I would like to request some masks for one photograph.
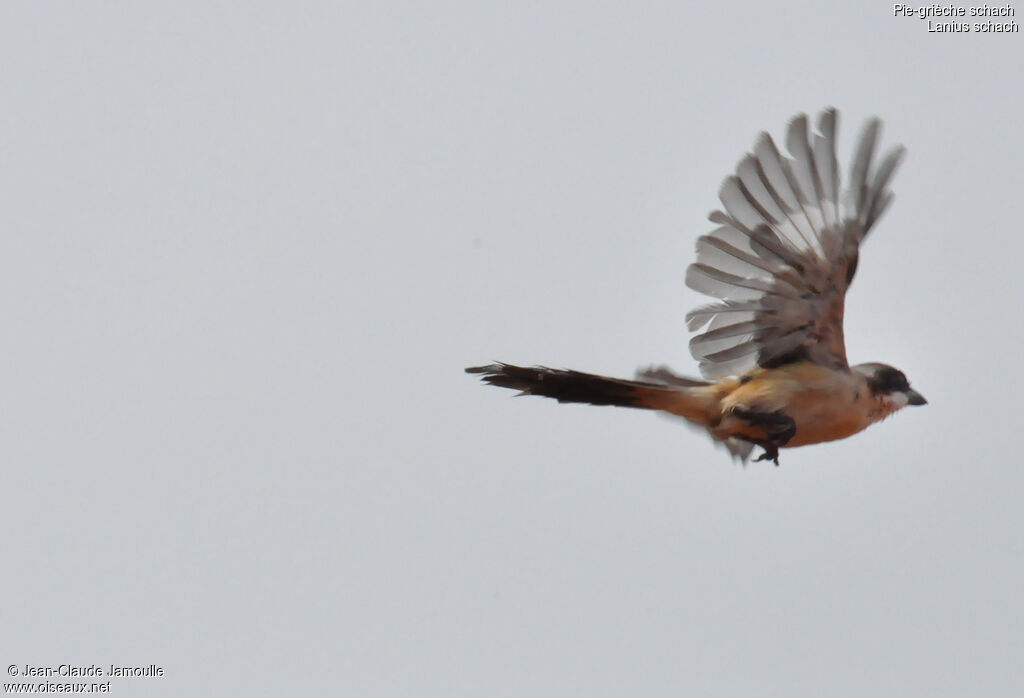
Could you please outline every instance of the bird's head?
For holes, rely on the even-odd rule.
[[[927,400],[919,393],[911,388],[905,374],[894,367],[879,363],[866,363],[851,367],[854,372],[864,377],[868,389],[873,399],[880,403],[882,413],[880,417],[886,416],[908,405],[918,406],[927,404]]]

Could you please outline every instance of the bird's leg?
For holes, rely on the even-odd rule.
[[[796,425],[793,419],[781,412],[761,412],[738,406],[732,409],[732,414],[746,421],[751,425],[764,430],[767,437],[754,441],[764,449],[764,453],[757,458],[755,462],[770,460],[778,467],[779,448],[785,445],[796,434]]]

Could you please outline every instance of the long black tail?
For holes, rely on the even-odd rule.
[[[681,379],[678,385],[611,378],[570,370],[553,369],[541,366],[526,367],[497,363],[484,366],[466,368],[466,373],[481,374],[481,380],[491,385],[518,390],[523,394],[545,396],[567,403],[579,403],[663,410],[677,414],[700,424],[708,424],[717,401],[712,394],[700,391],[706,384],[701,381]]]

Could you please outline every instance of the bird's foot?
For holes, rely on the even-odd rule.
[[[743,406],[734,406],[731,411],[732,415],[745,421],[753,427],[765,431],[764,438],[751,440],[764,448],[764,453],[754,461],[771,460],[777,467],[779,464],[779,448],[786,445],[796,433],[796,425],[793,418],[781,412],[764,412],[750,409]]]
[[[764,452],[754,461],[757,462],[771,460],[777,468],[779,465],[779,451],[777,446],[764,446]]]

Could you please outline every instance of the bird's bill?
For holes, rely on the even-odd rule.
[[[910,390],[906,393],[907,399],[907,405],[918,406],[927,404],[927,401],[921,394],[914,390]]]

